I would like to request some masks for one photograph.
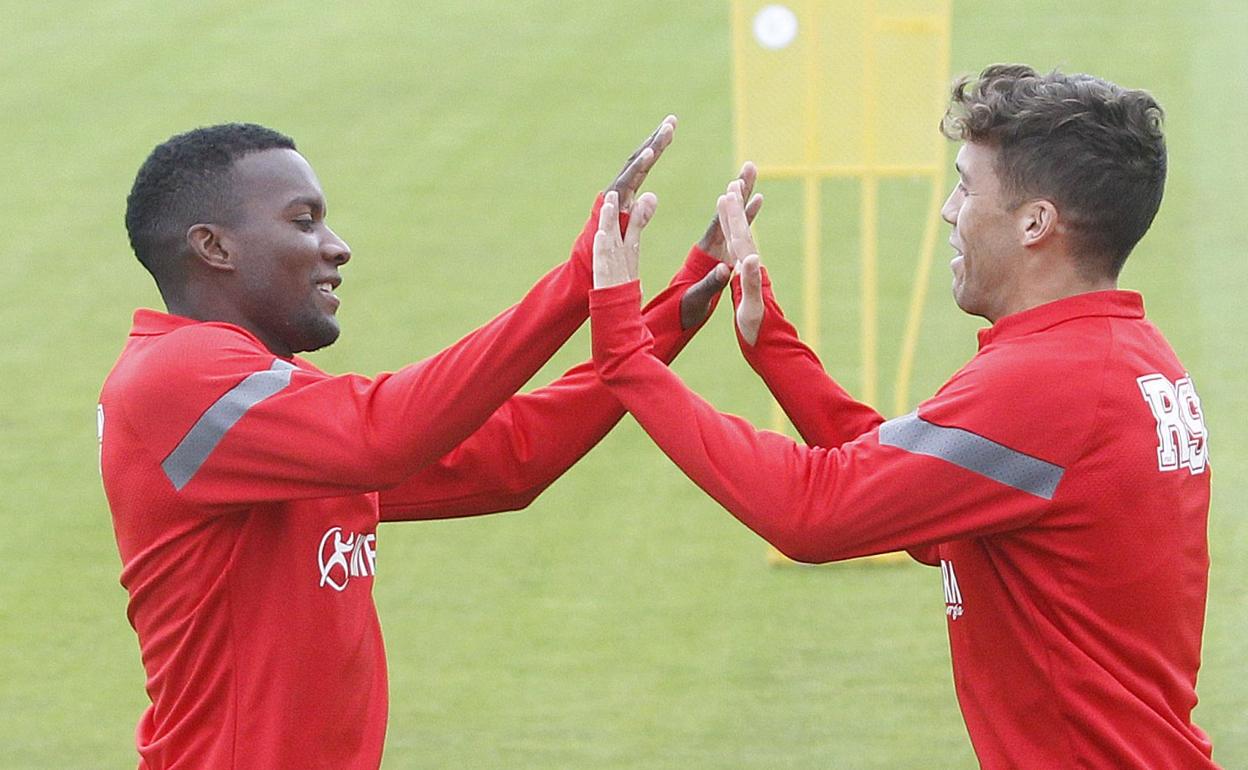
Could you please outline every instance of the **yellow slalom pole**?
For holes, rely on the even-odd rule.
[[[821,183],[817,173],[808,170],[803,179],[804,221],[803,225],[804,277],[803,291],[804,319],[803,323],[807,344],[815,351],[819,350],[821,311],[820,290],[821,286],[820,243]],[[816,164],[819,150],[818,126],[819,36],[813,33],[807,37],[802,64],[804,72],[802,153],[804,165],[809,169]],[[805,7],[806,18],[817,25],[820,14],[816,0],[807,0]]]
[[[867,174],[862,180],[861,233],[862,244],[861,285],[861,313],[862,401],[875,406],[877,397],[877,358],[878,270],[878,179],[872,174]]]
[[[875,0],[866,0],[866,22],[863,26],[864,76],[864,157],[866,168],[861,183],[860,237],[862,258],[860,287],[861,295],[860,331],[862,370],[862,400],[873,406],[876,402],[876,369],[878,280],[877,273],[878,249],[878,179],[872,168],[879,160],[876,132],[879,120],[878,89],[878,66],[875,37],[878,9]]]
[[[943,141],[936,144],[934,170],[930,173],[931,187],[927,215],[919,259],[912,287],[907,319],[899,362],[893,414],[899,415],[910,409],[909,392],[923,310],[926,300],[934,252],[939,232],[941,207],[944,194],[945,160],[946,151]],[[940,62],[938,70],[942,75],[950,70],[951,7],[948,0],[941,1],[934,25],[939,39]],[[934,88],[933,97],[936,101],[934,111],[942,110],[946,93]]]
[[[821,187],[819,178],[815,175],[809,175],[804,180],[803,186],[804,198],[804,244],[803,299],[804,306],[803,335],[808,346],[818,352],[820,340],[821,314],[821,260],[820,256],[821,238]]]
[[[807,345],[816,352],[819,348],[821,317],[821,177],[815,168],[818,156],[818,135],[816,122],[818,102],[818,35],[811,35],[806,43],[802,62],[804,77],[803,104],[802,166],[803,196],[803,336]],[[815,26],[819,8],[817,0],[808,0],[804,5],[804,16]],[[769,546],[767,557],[769,563],[773,565],[792,563],[773,546]],[[774,422],[778,426],[783,424],[782,410],[777,403],[773,411]]]
[[[733,112],[734,124],[733,138],[737,167],[744,162],[746,152],[744,144],[745,106],[747,102],[745,98],[745,83],[742,52],[747,44],[746,32],[748,25],[742,0],[734,0],[731,6],[731,12],[733,17],[732,30],[734,54],[732,64],[733,70],[732,85],[735,108]]]
[[[932,175],[927,217],[919,259],[912,286],[906,326],[904,332],[895,390],[894,414],[899,415],[909,409],[909,389],[929,280],[934,251],[938,235],[943,192],[943,174],[938,172]]]

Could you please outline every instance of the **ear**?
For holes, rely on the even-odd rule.
[[[218,225],[212,224],[196,224],[188,228],[186,235],[187,244],[196,262],[213,270],[230,271],[236,270],[236,266],[224,241],[222,228]]]
[[[1026,202],[1019,210],[1019,221],[1021,233],[1021,244],[1025,247],[1035,247],[1041,245],[1058,234],[1059,230],[1058,212],[1057,207],[1050,201],[1043,198]]]

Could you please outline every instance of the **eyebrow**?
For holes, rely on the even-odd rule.
[[[955,161],[955,169],[962,178],[963,182],[970,181],[970,178],[965,171],[958,162]]]
[[[299,206],[305,206],[309,208],[314,212],[324,215],[326,208],[324,200],[318,197],[306,196],[299,196],[290,200],[285,208],[293,208]]]

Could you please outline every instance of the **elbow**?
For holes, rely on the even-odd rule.
[[[791,525],[780,531],[773,531],[767,539],[776,549],[793,561],[808,564],[825,564],[893,550],[889,548],[882,548],[879,538],[871,537],[869,532],[861,532],[852,527],[835,527],[824,521]]]
[[[756,518],[754,524],[749,527],[787,558],[795,562],[807,564],[822,564],[837,560],[840,549],[832,541],[826,529],[809,526],[808,522],[796,520],[782,515],[774,511],[772,515]]]
[[[547,484],[523,488],[509,489],[499,500],[500,507],[498,512],[506,512],[523,510],[533,503],[549,485]]]
[[[830,547],[833,534],[821,518],[804,511],[802,505],[788,496],[768,494],[768,490],[753,487],[734,494],[717,498],[721,505],[739,521],[790,560],[807,564],[820,564],[835,560],[834,549]]]
[[[770,542],[779,552],[792,561],[804,564],[818,565],[834,561],[827,553],[826,549],[818,546],[819,544],[798,538],[776,538]]]

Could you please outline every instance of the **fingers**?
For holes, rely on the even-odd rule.
[[[627,230],[619,249],[623,273],[621,283],[639,278],[640,244],[641,233],[652,218],[657,208],[658,200],[654,193],[647,192],[633,203]]]
[[[657,156],[661,154],[664,149],[671,144],[678,121],[676,116],[669,114],[661,122],[659,126],[654,133],[654,137],[651,141],[651,146],[654,150]]]
[[[730,188],[729,192],[719,198],[717,202],[717,210],[720,227],[724,234],[727,251],[727,262],[735,265],[748,254],[757,253],[749,229],[749,225],[741,198]]]
[[[622,239],[619,232],[618,218],[621,205],[619,193],[613,190],[606,193],[599,214],[598,226],[593,243],[593,276],[595,288],[603,288],[633,281],[639,276],[640,233],[649,222],[657,208],[657,197],[652,193],[646,193],[632,204],[627,231]]]
[[[748,255],[758,253],[750,227],[750,222],[745,210],[742,181],[738,179],[729,184],[727,192],[720,199],[718,207],[721,227],[724,231],[731,260],[736,263]],[[761,200],[757,205],[761,207]]]
[[[661,154],[671,143],[674,136],[675,124],[675,116],[668,116],[657,130],[654,138],[646,149],[642,151],[635,163],[630,165],[624,178],[624,190],[633,194],[640,188],[649,172],[653,168]]]
[[[763,205],[763,196],[760,194],[755,194],[750,200],[745,209],[746,217],[748,223],[752,224],[757,216]]]
[[[595,233],[593,244],[593,254],[592,267],[594,288],[603,288],[615,285],[612,279],[615,273],[613,262],[613,246],[608,233],[600,230]]]
[[[762,292],[761,268],[758,254],[750,254],[742,259],[740,265],[742,288],[742,297],[737,309],[736,317],[739,330],[743,339],[752,346],[757,342],[764,311]]]
[[[610,191],[605,194],[603,203],[600,209],[598,224],[598,235],[608,234],[613,236],[616,241],[619,237],[619,227],[618,223],[619,209],[619,194],[614,191]]]
[[[628,196],[634,194],[644,180],[656,156],[654,149],[650,146],[645,146],[631,160],[609,189],[621,192]]]
[[[641,232],[653,217],[658,205],[657,196],[651,192],[646,192],[635,201],[631,209],[629,222],[623,241],[625,246],[635,249],[639,248]]]
[[[680,310],[682,330],[688,330],[701,324],[709,314],[712,302],[728,283],[732,272],[727,264],[719,263],[709,273],[687,290],[681,299]]]
[[[659,152],[670,143],[677,121],[676,116],[668,114],[641,145],[633,153],[629,158],[630,162],[648,148],[653,149]]]
[[[742,199],[750,199],[754,187],[757,180],[757,168],[754,163],[750,161],[746,161],[743,165],[739,173],[738,178],[742,183]]]
[[[625,262],[618,225],[619,195],[614,191],[610,191],[605,194],[599,216],[598,227],[593,240],[593,284],[595,288],[603,288],[627,282]]]
[[[647,175],[662,153],[672,142],[677,121],[675,115],[667,115],[655,130],[630,158],[628,162],[609,188],[620,192],[623,197],[623,204],[627,205],[643,183]]]
[[[743,300],[756,299],[761,307],[762,297],[761,265],[758,255],[754,254],[743,259],[740,268],[742,280]]]
[[[738,257],[728,253],[726,246],[726,227],[721,225],[718,204],[717,209],[698,244],[701,249],[711,256],[730,265],[735,265]],[[742,166],[734,183],[740,183],[741,198],[749,200],[746,210],[746,222],[751,224],[762,206],[762,195],[751,195],[758,176],[757,168],[753,162],[747,161]]]

